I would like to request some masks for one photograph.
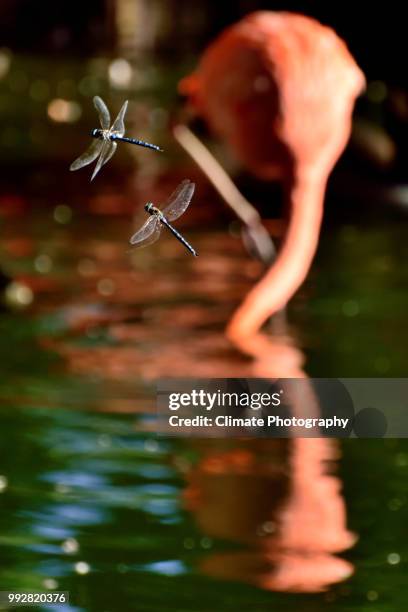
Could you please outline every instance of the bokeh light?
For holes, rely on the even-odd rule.
[[[122,58],[118,58],[111,62],[108,69],[109,77],[110,82],[113,87],[120,89],[125,89],[130,86],[131,81],[133,72],[130,63],[126,60]]]
[[[7,49],[2,48],[1,50],[0,48],[0,79],[5,77],[7,74],[9,70],[11,63],[11,54],[9,50]]]
[[[18,309],[28,307],[33,301],[34,297],[31,288],[17,281],[12,281],[6,289],[5,294],[6,301],[10,306]]]
[[[0,475],[0,493],[6,490],[8,485],[8,480],[5,475]]]
[[[80,118],[82,112],[81,107],[76,101],[65,100],[61,98],[57,98],[52,100],[48,105],[47,111],[48,115],[53,121],[57,122],[61,122],[72,123],[76,121]]]
[[[84,561],[80,561],[76,563],[74,567],[77,574],[81,575],[85,575],[89,573],[90,569],[90,567],[88,563]]]

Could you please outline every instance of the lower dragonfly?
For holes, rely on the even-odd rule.
[[[117,141],[125,142],[145,147],[159,151],[163,151],[159,146],[140,140],[125,137],[124,117],[128,106],[128,101],[125,101],[115,121],[111,124],[110,114],[106,105],[98,95],[93,98],[94,105],[98,113],[101,126],[102,129],[93,129],[91,133],[92,137],[96,139],[83,154],[74,161],[70,167],[71,172],[77,170],[91,163],[99,157],[90,181],[92,181],[105,163],[112,157],[116,150],[117,146]]]
[[[163,225],[189,250],[192,255],[197,256],[197,252],[187,241],[170,223],[180,217],[187,209],[191,201],[196,185],[187,179],[182,181],[166,202],[162,211],[149,202],[145,204],[145,211],[152,216],[144,224],[130,239],[130,243],[138,247],[143,247],[151,244],[158,240]]]

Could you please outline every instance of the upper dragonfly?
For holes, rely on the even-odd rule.
[[[144,208],[151,216],[144,224],[130,239],[130,243],[138,247],[146,246],[153,243],[159,238],[161,231],[163,225],[169,229],[178,240],[196,257],[197,253],[194,249],[187,241],[170,223],[180,217],[187,209],[191,201],[196,185],[187,179],[182,181],[166,202],[162,211],[154,206],[152,202],[146,203]]]
[[[91,178],[93,180],[103,165],[112,157],[116,150],[118,141],[126,142],[160,151],[163,151],[159,146],[140,140],[124,137],[125,132],[124,119],[128,104],[126,100],[112,126],[108,108],[98,95],[93,98],[94,105],[98,113],[102,129],[96,129],[92,130],[91,135],[96,139],[85,152],[72,163],[70,167],[71,171],[77,170],[93,162],[99,155],[99,158]]]

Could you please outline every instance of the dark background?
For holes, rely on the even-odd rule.
[[[170,48],[175,52],[187,42],[191,50],[198,50],[226,25],[235,21],[247,13],[258,9],[294,11],[312,16],[335,29],[346,41],[368,78],[383,79],[395,85],[403,86],[407,84],[407,70],[403,69],[406,55],[406,21],[401,3],[393,2],[374,4],[352,2],[277,2],[253,0],[207,2],[203,0],[154,0],[145,4],[158,8],[166,15],[177,14],[177,18],[158,39],[157,50],[163,52]],[[115,43],[115,15],[121,0],[94,0],[65,2],[22,0],[3,0],[0,4],[0,44],[18,51],[26,51],[43,53],[59,51],[65,54],[80,55],[110,49]],[[143,4],[136,0],[133,5]]]

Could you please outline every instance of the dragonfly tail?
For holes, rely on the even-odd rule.
[[[148,142],[143,140],[135,139],[122,136],[123,137],[115,136],[110,138],[113,140],[118,140],[124,142],[125,142],[139,146],[152,149],[163,153],[163,149],[159,146]]]
[[[160,220],[173,234],[184,246],[193,256],[197,257],[198,255],[197,251],[193,248],[183,236],[163,217],[161,217]]]

